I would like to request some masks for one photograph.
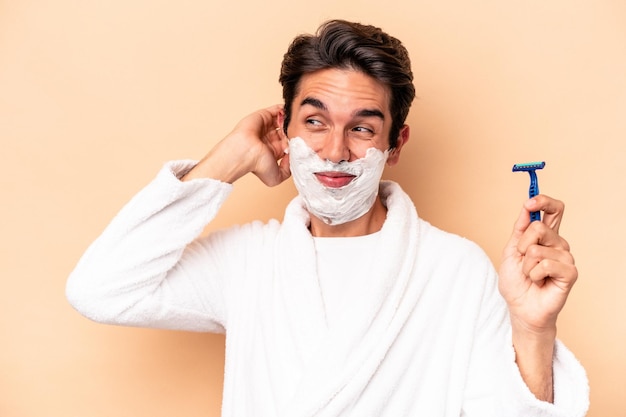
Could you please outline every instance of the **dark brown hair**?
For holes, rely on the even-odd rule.
[[[294,39],[283,58],[279,80],[283,88],[283,97],[285,104],[285,118],[284,125],[285,133],[291,119],[292,103],[298,92],[301,76],[323,69],[333,68],[358,70],[372,77],[386,86],[391,91],[390,110],[392,117],[389,141],[390,148],[395,148],[400,130],[404,123],[415,95],[415,91],[409,56],[407,51],[400,41],[374,26],[340,20],[332,20],[324,23],[319,27],[315,35],[299,35]]]

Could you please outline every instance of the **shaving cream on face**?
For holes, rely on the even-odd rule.
[[[388,149],[384,152],[374,147],[368,149],[364,158],[350,162],[344,161],[337,163],[322,159],[299,137],[289,140],[290,169],[295,185],[309,212],[329,225],[337,225],[349,222],[360,217],[370,210],[378,194],[379,184],[388,155]],[[318,179],[314,173],[339,172],[356,176],[347,185],[336,188],[324,186]]]

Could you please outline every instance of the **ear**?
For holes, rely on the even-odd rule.
[[[283,108],[281,108],[278,113],[277,116],[277,120],[278,126],[281,132],[283,132],[285,131],[284,126],[285,117],[285,113]]]
[[[398,163],[400,155],[402,148],[406,142],[408,142],[410,134],[410,127],[405,124],[400,130],[395,149],[394,147],[389,154],[387,161],[387,165],[392,166]]]
[[[284,109],[280,109],[278,112],[277,116],[277,120],[279,127],[283,128],[284,120],[285,116]]]

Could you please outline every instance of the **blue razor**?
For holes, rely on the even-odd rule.
[[[539,194],[539,189],[537,176],[535,171],[541,169],[545,168],[545,162],[531,162],[529,163],[525,163],[515,164],[512,169],[513,172],[522,171],[528,172],[530,176],[529,198],[534,197]],[[540,221],[541,217],[540,212],[530,212],[530,221]]]

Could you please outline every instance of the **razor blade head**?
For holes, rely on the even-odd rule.
[[[541,161],[542,162],[531,162],[525,163],[515,164],[512,169],[513,172],[520,171],[532,171],[540,169],[543,169],[545,166],[545,162]]]

